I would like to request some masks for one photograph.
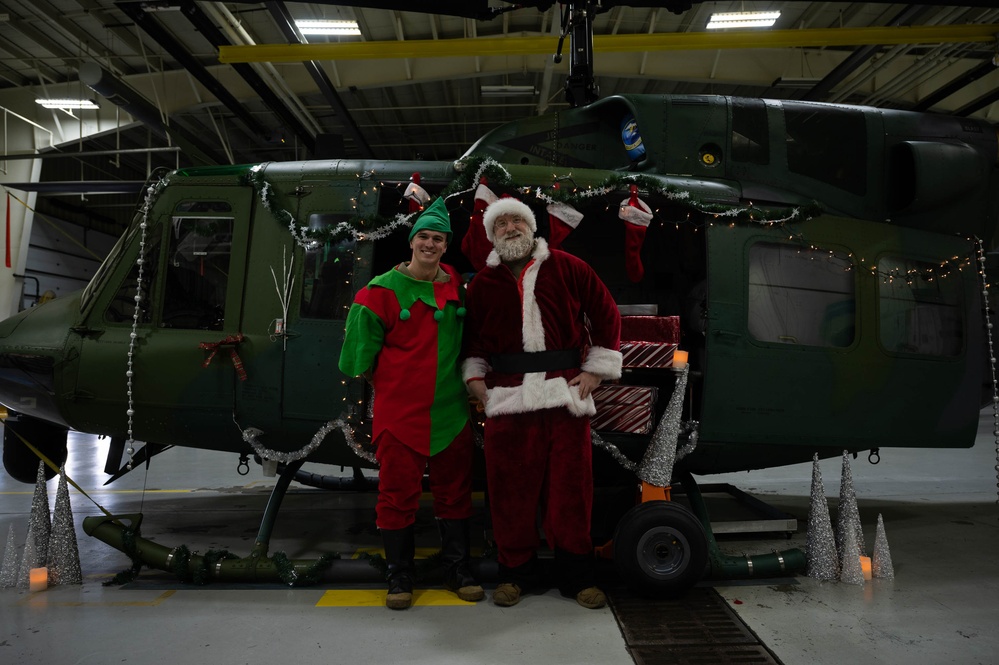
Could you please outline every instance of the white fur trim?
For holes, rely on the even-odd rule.
[[[525,375],[522,385],[511,387],[495,387],[488,390],[485,411],[487,417],[507,414],[535,412],[546,408],[565,408],[576,417],[593,415],[597,412],[591,395],[584,400],[580,399],[578,386],[569,386],[565,378],[560,377],[545,379],[543,373],[530,373]]]
[[[636,198],[636,200],[639,205],[638,207],[630,205],[629,201],[623,201],[619,207],[619,218],[625,221],[641,227],[648,227],[653,217],[651,210],[645,202]]]
[[[560,220],[573,229],[577,228],[583,216],[579,211],[565,203],[552,203],[547,206],[547,212],[553,216]]]
[[[486,359],[474,357],[466,358],[462,365],[462,375],[463,381],[467,382],[470,378],[477,377],[485,377],[486,373],[492,370]]]
[[[483,224],[487,237],[490,242],[494,242],[494,238],[493,227],[497,217],[504,214],[519,214],[527,220],[529,228],[536,233],[537,229],[537,225],[534,213],[528,206],[521,201],[514,198],[506,197],[497,199],[486,208],[483,214]]]
[[[622,353],[618,351],[614,351],[603,347],[594,346],[588,350],[587,357],[581,367],[582,370],[598,376],[603,380],[610,380],[620,378],[622,374]]]
[[[495,249],[492,249],[486,259],[486,265],[489,267],[495,268],[499,266],[502,262],[498,254]]]
[[[490,188],[485,185],[480,183],[477,188],[474,197],[475,200],[484,200],[488,205],[496,201],[498,197],[496,195]]]

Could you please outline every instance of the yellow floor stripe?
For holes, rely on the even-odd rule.
[[[176,593],[178,590],[167,590],[151,601],[109,601],[105,602],[99,601],[92,602],[76,601],[68,601],[50,602],[44,593],[34,593],[21,600],[19,604],[35,608],[54,607],[148,607],[157,606]]]
[[[386,589],[344,589],[342,590],[327,590],[315,607],[384,607],[387,593]],[[453,593],[442,589],[415,589],[413,606],[470,606],[476,603],[461,600]]]

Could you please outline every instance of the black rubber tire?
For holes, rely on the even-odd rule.
[[[3,465],[9,476],[23,483],[36,484],[39,459],[21,440],[18,434],[37,448],[56,465],[61,467],[67,459],[67,428],[44,421],[19,414],[8,418],[5,424],[3,439]],[[45,465],[45,480],[49,480],[57,473]]]
[[[614,538],[615,564],[622,579],[636,592],[646,596],[669,596],[682,594],[704,576],[708,560],[708,540],[703,525],[687,507],[668,501],[648,501],[632,507],[619,521]]]

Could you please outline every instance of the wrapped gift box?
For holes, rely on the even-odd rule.
[[[659,342],[676,345],[680,340],[680,324],[678,316],[621,316],[621,341]]]
[[[639,434],[649,434],[654,426],[654,408],[657,396],[657,388],[642,386],[610,385],[599,385],[593,392],[597,413],[591,419],[591,427],[596,430],[621,432]]]
[[[623,357],[622,364],[624,368],[672,368],[674,352],[677,348],[677,344],[654,342],[632,341],[622,341],[620,349]]]

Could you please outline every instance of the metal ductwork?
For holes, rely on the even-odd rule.
[[[180,127],[167,125],[162,121],[160,112],[138,92],[94,62],[85,62],[80,67],[79,74],[80,81],[149,127],[158,134],[175,142],[189,159],[196,163],[209,165],[224,163],[210,147],[198,138]]]

